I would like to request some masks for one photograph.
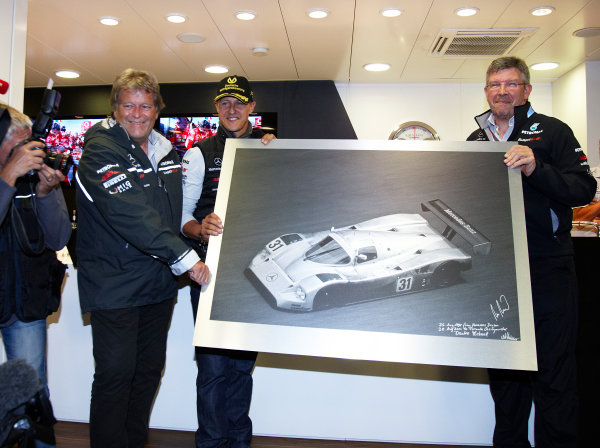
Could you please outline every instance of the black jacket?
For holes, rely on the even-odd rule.
[[[165,138],[153,131],[151,137],[160,152],[156,173],[141,147],[130,139],[122,127],[111,120],[105,120],[91,128],[86,134],[83,154],[77,173],[78,235],[77,239],[78,267],[78,285],[82,311],[124,308],[156,303],[176,297],[177,287],[173,269],[191,250],[179,235],[182,201],[182,186],[180,158]]]
[[[529,177],[522,175],[528,244],[530,258],[568,255],[572,254],[572,245],[570,235],[572,216],[572,207],[588,204],[593,198],[596,190],[596,181],[590,173],[586,156],[568,125],[555,118],[536,113],[527,117],[530,106],[528,101],[525,105],[516,107],[514,113],[515,123],[514,130],[508,140],[530,147],[533,151],[536,161],[536,168]],[[492,113],[488,111],[474,118],[480,127],[466,139],[484,141],[489,140],[486,130],[487,126],[487,117]],[[558,220],[558,227],[553,230],[552,211]]]
[[[205,171],[202,194],[197,203],[193,215],[195,219],[199,222],[205,217],[214,211],[217,191],[220,177],[221,163],[223,156],[225,144],[227,138],[236,138],[220,125],[215,136],[200,141],[193,145],[201,149],[205,164]],[[253,129],[250,122],[246,133],[238,138],[256,138],[260,139],[265,134],[259,129]]]
[[[9,325],[17,319],[23,322],[45,319],[48,315],[57,310],[60,302],[61,288],[66,267],[57,258],[55,251],[64,247],[68,240],[71,232],[71,226],[62,192],[57,188],[41,199],[35,195],[35,184],[19,180],[15,187],[10,187],[0,179],[0,262],[0,327]]]

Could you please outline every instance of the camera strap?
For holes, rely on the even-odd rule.
[[[11,205],[11,225],[15,237],[23,253],[29,256],[36,256],[41,254],[45,248],[45,239],[43,230],[39,222],[35,208],[33,205],[33,191],[31,196],[19,199],[23,202],[23,209],[30,208],[33,214],[38,222],[36,243],[32,243],[23,224],[22,219],[17,207],[14,202]]]

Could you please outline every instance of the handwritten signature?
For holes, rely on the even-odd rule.
[[[508,301],[504,295],[501,295],[495,302],[495,304],[490,304],[491,311],[494,318],[497,321],[499,317],[504,317],[505,312],[507,312],[510,308]]]
[[[438,326],[438,332],[443,333],[451,333],[455,336],[486,337],[485,338],[493,337],[499,334],[502,336],[508,333],[507,328],[499,324],[487,323],[465,322],[444,323],[440,322]]]

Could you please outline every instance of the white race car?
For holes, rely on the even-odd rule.
[[[475,253],[487,255],[491,248],[491,242],[439,199],[421,204],[423,211],[430,211],[444,222],[447,227],[440,235],[421,214],[396,214],[379,217],[350,226],[309,234],[295,233],[282,235],[268,243],[263,250],[254,257],[247,270],[248,275],[272,304],[279,309],[299,311],[309,311],[444,287],[459,282],[461,271],[470,269],[472,257],[450,241],[457,233],[472,246]]]

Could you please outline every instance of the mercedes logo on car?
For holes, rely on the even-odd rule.
[[[268,282],[272,282],[276,280],[278,278],[278,274],[276,273],[269,273],[268,275],[267,273],[266,279]]]

